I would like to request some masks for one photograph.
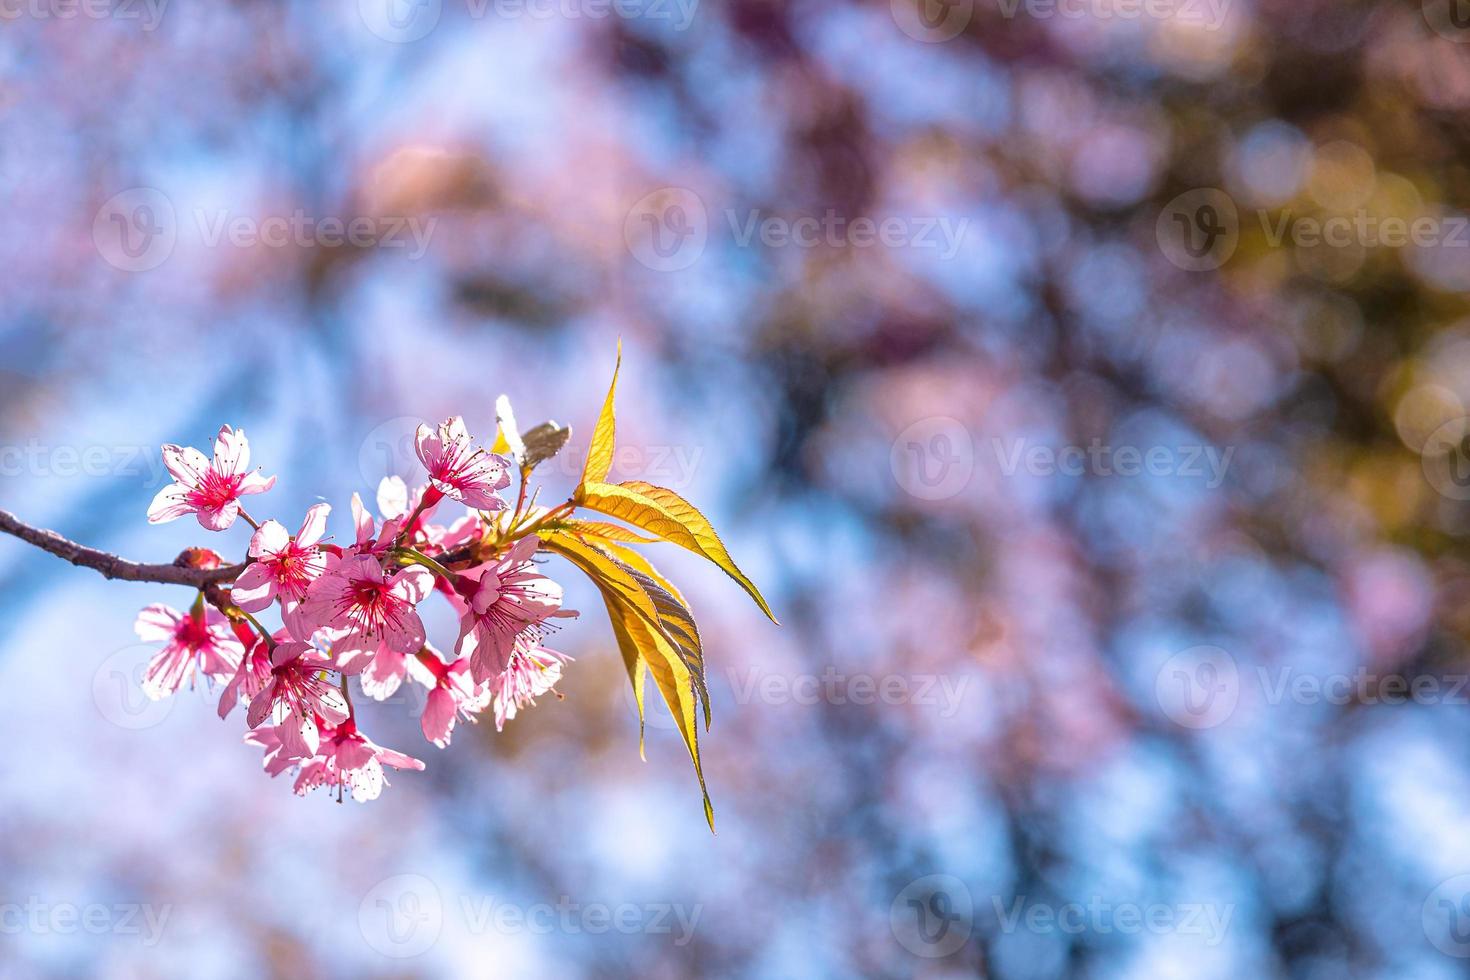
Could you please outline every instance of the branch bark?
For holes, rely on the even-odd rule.
[[[65,538],[53,531],[30,526],[7,511],[0,510],[0,530],[77,566],[91,568],[109,579],[189,586],[200,589],[236,578],[244,569],[243,564],[213,569],[199,569],[177,564],[145,564],[129,561],[116,555],[89,548]]]

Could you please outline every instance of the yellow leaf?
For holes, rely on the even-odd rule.
[[[537,532],[546,548],[567,558],[605,591],[610,591],[620,600],[626,603],[654,628],[659,629],[659,617],[657,608],[642,586],[633,576],[629,568],[605,551],[564,530],[556,528],[543,528]]]
[[[606,480],[613,461],[615,430],[615,414],[614,403],[621,358],[621,340],[619,340],[614,375],[591,440],[582,478],[582,485]]]
[[[736,565],[706,517],[675,492],[640,481],[629,481],[619,484],[589,482],[579,488],[578,501],[600,512],[620,519],[702,556],[713,562],[739,583],[769,618],[779,624],[756,586]]]
[[[617,597],[604,590],[604,598],[613,627],[626,661],[630,648],[641,655],[672,715],[689,751],[701,787],[706,818],[710,828],[714,832],[714,814],[702,770],[698,742],[697,709],[695,687],[682,659],[663,636],[650,629],[641,617],[625,607]]]
[[[631,548],[608,540],[598,542],[599,546],[631,567],[653,579],[687,607],[688,603],[676,586],[659,572],[645,556]]]
[[[646,661],[631,642],[624,644],[620,637],[619,642],[620,651],[632,686],[639,723],[639,758],[646,762],[645,741],[645,722],[644,683],[647,670]]]
[[[538,533],[548,549],[562,555],[575,564],[605,592],[609,592],[640,615],[644,622],[663,638],[682,660],[701,696],[707,729],[711,721],[701,637],[692,614],[683,600],[647,562],[633,551],[610,543],[603,547],[586,541],[561,528],[544,528]],[[616,548],[647,568],[647,573],[625,562],[604,548]]]
[[[639,534],[633,530],[607,522],[571,519],[564,522],[563,526],[577,534],[605,541],[629,543],[653,543],[659,539]]]

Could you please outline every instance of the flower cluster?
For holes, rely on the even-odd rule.
[[[492,709],[497,730],[556,685],[569,658],[544,646],[549,621],[564,616],[562,587],[541,573],[538,533],[569,515],[571,503],[550,510],[528,503],[524,484],[530,471],[519,434],[502,430],[497,441],[511,456],[479,447],[458,417],[417,431],[416,452],[428,481],[412,490],[398,477],[385,478],[377,489],[376,517],[353,495],[351,541],[335,544],[327,534],[329,504],[310,506],[295,533],[276,520],[255,521],[242,506],[243,497],[268,491],[276,481],[249,469],[250,447],[243,431],[221,428],[211,461],[196,449],[165,445],[162,458],[176,481],[159,492],[148,512],[153,524],[193,515],[204,529],[223,532],[240,519],[254,528],[245,562],[231,583],[202,589],[187,613],[156,604],[142,611],[135,626],[141,639],[164,644],[147,668],[143,690],[160,699],[202,678],[220,685],[219,715],[224,718],[243,702],[247,742],[264,750],[264,769],[273,776],[295,769],[297,794],[322,786],[361,802],[379,796],[387,768],[424,769],[420,759],[378,745],[361,732],[349,692],[350,676],[369,699],[390,699],[405,683],[426,689],[420,724],[425,738],[439,748],[448,746],[456,724]],[[429,644],[418,608],[436,592],[451,604],[461,623],[450,653]],[[185,556],[196,567],[216,567],[221,561],[212,552],[195,548]],[[432,521],[446,500],[462,505],[463,512],[447,524]],[[519,462],[521,494],[513,508],[502,497]],[[282,624],[273,630],[260,621],[274,612]]]
[[[200,590],[188,613],[153,604],[137,618],[142,639],[163,644],[143,678],[147,696],[161,699],[203,678],[222,687],[218,713],[224,718],[243,702],[248,743],[264,750],[264,767],[272,776],[295,770],[298,794],[323,785],[362,802],[380,795],[386,768],[423,769],[420,759],[378,745],[361,732],[350,694],[350,677],[368,699],[387,700],[408,685],[424,689],[420,726],[427,741],[446,748],[457,724],[491,710],[497,731],[557,685],[571,658],[544,646],[553,620],[565,616],[562,587],[542,573],[541,553],[557,556],[592,582],[605,608],[643,726],[646,686],[652,686],[674,720],[700,783],[705,819],[715,827],[699,747],[699,720],[708,731],[711,717],[703,641],[691,609],[679,589],[634,546],[664,541],[708,560],[738,584],[773,623],[776,618],[753,581],[741,571],[704,513],[673,490],[638,480],[612,481],[621,347],[610,386],[589,443],[580,479],[565,503],[545,508],[528,485],[537,466],[557,456],[568,443],[572,429],[547,421],[521,434],[506,398],[496,400],[497,433],[488,450],[475,442],[459,417],[416,431],[415,451],[427,474],[419,487],[390,476],[377,487],[376,516],[353,494],[350,544],[328,536],[329,504],[310,506],[294,534],[274,519],[259,523],[244,510],[242,498],[271,490],[276,480],[252,471],[246,435],[226,425],[219,432],[212,461],[196,449],[165,445],[162,458],[176,481],[158,493],[148,512],[154,524],[194,515],[205,530],[224,531],[242,519],[254,529],[243,564],[230,566],[208,548],[189,548],[169,567],[128,562],[17,522],[0,510],[0,530],[112,577],[189,586]],[[429,643],[419,609],[435,592],[450,604],[460,623],[457,637],[444,653]],[[464,508],[450,519],[434,520],[446,500]],[[501,495],[520,476],[514,505]],[[581,507],[595,513],[592,519],[575,516]]]

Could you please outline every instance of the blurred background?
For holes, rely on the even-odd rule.
[[[427,761],[366,806],[291,795],[203,688],[157,704],[142,699],[133,618],[149,602],[189,603],[187,590],[113,582],[0,538],[0,976],[64,977],[1457,977],[1470,957],[1469,429],[1470,11],[1456,0],[868,0],[368,0],[326,3],[3,0],[0,22],[0,508],[136,560],[165,561],[195,543],[242,555],[249,530],[146,525],[164,441],[205,447],[222,422],[242,426],[276,489],[249,508],[295,528],[312,501],[333,503],[332,533],[347,539],[349,495],[416,472],[409,439],[418,422],[463,413],[474,432],[492,434],[494,396],[508,393],[524,427],[549,418],[574,425],[572,446],[542,472],[552,502],[571,488],[622,337],[618,475],[673,487],[706,511],[784,622],[774,628],[718,570],[664,544],[652,556],[689,596],[705,633],[715,722],[702,747],[720,832],[709,835],[689,761],[666,714],[650,717],[646,764],[625,676],[596,596],[563,565],[550,565],[583,615],[556,638],[575,659],[560,690],[506,727],[461,727],[447,752],[423,742],[413,693],[363,711],[372,737]]]

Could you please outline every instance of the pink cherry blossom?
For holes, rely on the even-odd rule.
[[[461,658],[452,663],[446,663],[434,654],[425,652],[408,662],[415,679],[431,689],[420,721],[425,738],[441,749],[449,745],[453,730],[459,718],[474,722],[474,716],[490,705],[492,694],[488,683],[474,681],[468,658]]]
[[[222,692],[218,708],[219,717],[224,720],[242,699],[250,703],[272,680],[272,667],[270,649],[263,638],[257,637],[240,660],[235,672]],[[279,632],[275,635],[278,641],[290,638]]]
[[[300,760],[292,758],[287,751],[276,726],[263,726],[246,732],[245,743],[265,749],[263,766],[268,775],[274,777],[298,764]]]
[[[265,492],[275,484],[275,477],[266,478],[249,470],[249,445],[243,430],[234,430],[227,425],[221,428],[216,440],[214,458],[209,462],[199,450],[170,444],[162,448],[163,461],[176,482],[164,487],[155,497],[147,513],[150,523],[164,523],[188,514],[196,514],[200,524],[208,530],[221,531],[231,527],[239,513],[241,496]]]
[[[336,787],[340,798],[344,791],[360,802],[376,799],[387,782],[383,769],[385,765],[400,769],[424,770],[422,761],[378,745],[359,732],[354,721],[349,719],[334,728],[322,730],[320,747],[314,757],[302,764],[294,789],[299,796],[321,786]],[[271,764],[267,755],[267,767]]]
[[[310,508],[294,540],[279,522],[272,520],[265,521],[252,537],[248,553],[254,560],[237,579],[231,591],[231,599],[240,609],[254,613],[269,607],[278,596],[284,600],[299,601],[304,598],[308,588],[323,572],[327,564],[327,557],[318,544],[325,531],[330,505],[323,503]]]
[[[398,690],[408,672],[409,656],[380,642],[375,648],[355,648],[338,643],[334,644],[339,669],[346,674],[358,676],[360,685],[364,693],[374,700],[383,701],[393,696]]]
[[[384,570],[378,559],[370,555],[345,556],[328,570],[311,588],[299,611],[300,621],[315,630],[324,627],[344,631],[333,647],[341,649],[375,651],[380,643],[402,654],[416,653],[425,643],[425,631],[415,606],[431,593],[433,586],[433,574],[421,566],[408,566],[391,575]]]
[[[318,658],[318,651],[309,644],[291,640],[277,643],[272,653],[271,678],[251,701],[247,713],[247,726],[256,728],[274,715],[283,753],[293,758],[309,758],[318,752],[320,726],[336,726],[346,721],[351,715],[342,694],[330,683],[320,677],[321,671],[329,666]]]
[[[416,454],[428,471],[432,488],[477,510],[497,511],[506,507],[505,502],[495,493],[510,484],[509,461],[504,457],[475,447],[461,417],[457,416],[444,421],[436,431],[421,423],[416,433]]]
[[[523,640],[516,643],[506,669],[489,684],[495,698],[494,710],[497,731],[501,731],[506,721],[514,718],[519,710],[535,702],[535,698],[551,691],[561,678],[563,665],[573,658]]]
[[[164,642],[164,646],[148,664],[143,681],[143,690],[150,699],[157,700],[174,693],[187,681],[192,686],[197,672],[211,678],[222,679],[230,676],[243,654],[243,646],[234,635],[224,617],[214,609],[201,609],[185,614],[160,603],[142,609],[135,623],[135,631],[143,642]]]
[[[559,611],[563,597],[562,587],[541,574],[531,559],[540,544],[533,535],[518,541],[502,559],[477,571],[465,572],[461,578],[467,582],[459,639],[456,645],[456,655],[471,656],[475,677],[488,680],[506,671],[518,637],[527,634],[532,643],[540,640],[539,624]]]

